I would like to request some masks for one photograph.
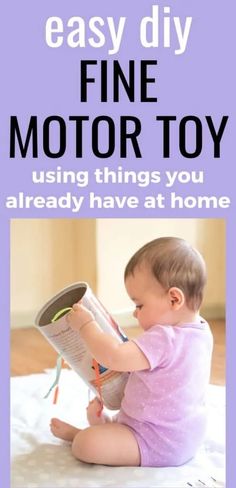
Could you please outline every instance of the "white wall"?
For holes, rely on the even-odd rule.
[[[132,254],[145,243],[155,238],[163,236],[174,236],[186,239],[202,253],[206,261],[208,270],[208,281],[204,303],[204,307],[208,314],[212,315],[216,313],[220,316],[224,315],[225,295],[225,222],[221,219],[97,219],[97,255],[98,277],[98,292],[101,299],[110,310],[117,310],[132,306],[124,288],[123,277],[124,268]]]
[[[96,231],[95,220],[89,219],[12,219],[11,224],[11,308],[12,326],[21,326],[32,325],[37,312],[45,302],[62,288],[76,281],[87,281],[96,289]]]
[[[126,263],[134,252],[146,242],[159,236],[171,235],[185,238],[198,248],[203,254],[207,262],[209,281],[204,305],[212,315],[222,316],[224,311],[225,295],[225,224],[223,220],[217,219],[65,219],[12,219],[11,224],[11,306],[12,326],[25,326],[33,324],[35,315],[44,302],[65,286],[76,281],[88,281],[108,310],[113,311],[130,308],[132,304],[126,294],[123,282],[123,274]]]

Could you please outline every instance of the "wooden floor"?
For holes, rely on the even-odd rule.
[[[36,373],[41,373],[44,369],[54,367],[56,362],[57,354],[46,340],[37,329],[32,328],[16,329],[11,332],[11,376],[26,375]],[[218,320],[213,320],[210,324],[214,337],[214,349],[212,365],[211,379],[211,383],[218,385],[225,385],[225,325],[224,321]],[[140,329],[137,327],[132,327],[124,330],[128,337],[132,338],[136,336],[140,333]]]

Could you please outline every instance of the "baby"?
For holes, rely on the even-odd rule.
[[[100,401],[96,399],[88,406],[88,419],[91,426],[82,430],[56,419],[51,420],[51,431],[55,436],[72,442],[72,454],[83,462],[116,466],[179,466],[192,458],[203,441],[206,427],[206,395],[210,372],[213,341],[209,326],[199,315],[206,278],[205,264],[200,254],[183,239],[170,237],[163,237],[150,242],[137,251],[126,266],[124,278],[127,292],[135,306],[134,315],[143,330],[142,334],[136,339],[121,343],[114,337],[103,332],[95,321],[92,313],[79,303],[74,305],[72,310],[68,315],[68,322],[71,327],[79,331],[92,355],[99,363],[112,370],[130,372],[119,414],[113,419],[96,415]]]

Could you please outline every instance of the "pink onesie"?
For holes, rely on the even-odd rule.
[[[181,326],[169,326],[155,325],[145,332],[134,341],[146,356],[150,364],[150,369],[133,372],[129,376],[117,421],[126,425],[131,429],[135,436],[139,446],[141,457],[141,466],[177,466],[185,463],[192,458],[203,441],[206,427],[206,393],[209,380],[213,342],[212,334],[208,325],[203,319],[199,319],[199,323],[185,324]]]

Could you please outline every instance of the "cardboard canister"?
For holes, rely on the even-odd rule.
[[[76,371],[80,376],[94,392],[96,394],[101,393],[104,405],[113,410],[119,409],[128,377],[128,373],[118,372],[109,370],[102,365],[99,365],[99,379],[97,376],[94,367],[93,359],[78,331],[72,330],[67,321],[66,313],[53,322],[53,320],[58,313],[72,307],[74,303],[80,302],[89,310],[93,313],[95,320],[104,332],[114,336],[121,342],[128,340],[113,318],[94,294],[89,285],[85,282],[78,282],[68,286],[60,291],[45,304],[38,313],[36,319],[36,326],[72,369]]]

